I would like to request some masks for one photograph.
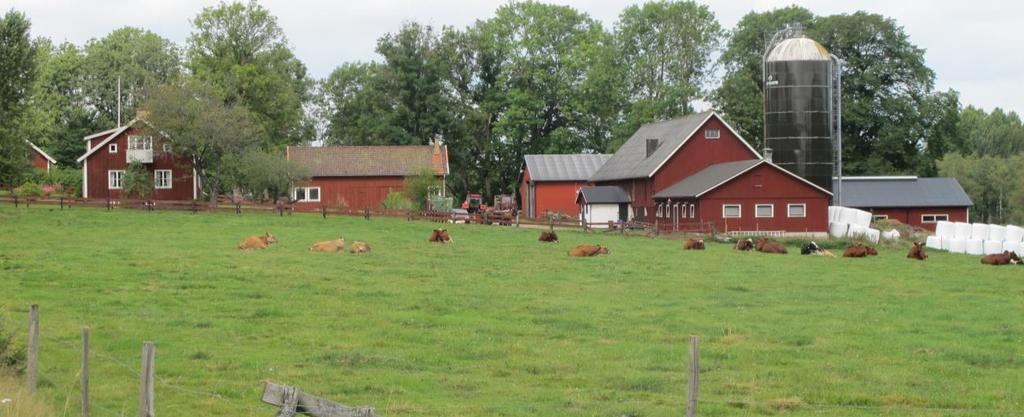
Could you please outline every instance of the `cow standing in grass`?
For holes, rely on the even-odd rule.
[[[1001,254],[995,254],[986,256],[980,259],[982,264],[998,266],[999,265],[1016,264],[1020,264],[1021,260],[1015,252],[1011,251],[1005,251]]]
[[[269,232],[267,232],[263,235],[251,236],[241,241],[237,248],[240,250],[266,249],[269,245],[277,242],[276,237]]]
[[[434,229],[431,235],[428,239],[428,242],[437,243],[453,243],[451,238],[446,229]]]
[[[343,237],[339,237],[339,239],[328,241],[323,241],[314,243],[309,249],[310,251],[317,252],[344,252],[345,241]]]
[[[759,238],[755,245],[755,249],[760,252],[765,253],[780,254],[784,254],[788,253],[787,249],[779,243],[765,238]]]
[[[608,254],[609,252],[608,248],[600,245],[579,245],[569,250],[568,254],[572,257],[588,257],[595,256],[601,254]]]
[[[907,258],[921,260],[921,261],[926,260],[928,256],[925,252],[923,242],[915,241],[907,255]]]
[[[697,238],[689,238],[684,243],[684,250],[704,250],[705,248],[704,240]]]

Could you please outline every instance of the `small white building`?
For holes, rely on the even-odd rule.
[[[590,187],[583,187],[577,192],[576,202],[580,209],[580,215],[581,221],[597,228],[607,228],[609,224],[629,221],[629,204],[631,200],[629,196],[622,188],[615,186],[594,186]]]

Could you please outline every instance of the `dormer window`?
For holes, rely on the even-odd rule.
[[[657,139],[646,139],[646,157],[649,157],[656,151],[660,144],[660,141]]]
[[[111,143],[110,145],[109,143],[108,149],[109,153],[115,154],[113,153],[118,153],[118,147],[116,143]]]
[[[716,128],[707,128],[709,129],[705,129],[705,138],[708,139],[719,139],[720,137],[720,130]]]

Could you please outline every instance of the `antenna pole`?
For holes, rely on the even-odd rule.
[[[121,79],[122,78],[118,77],[117,82],[117,126],[120,128],[122,124],[122,120],[121,97]]]

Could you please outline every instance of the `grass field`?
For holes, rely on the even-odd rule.
[[[904,259],[905,248],[885,249],[874,259],[837,259],[735,252],[727,245],[710,244],[705,252],[683,252],[678,241],[563,231],[561,245],[539,244],[536,230],[463,225],[449,226],[456,245],[432,245],[424,242],[434,223],[305,215],[155,213],[0,206],[0,313],[20,326],[31,303],[41,304],[41,391],[63,415],[77,415],[80,327],[91,326],[93,339],[92,390],[95,416],[135,415],[138,393],[137,369],[143,340],[157,343],[156,413],[163,416],[268,416],[276,410],[259,402],[263,379],[286,383],[349,405],[372,405],[385,416],[681,416],[685,409],[688,336],[701,336],[701,415],[990,416],[1024,415],[1024,267],[983,267],[975,257],[932,252],[927,263]],[[374,249],[370,255],[309,253],[310,242],[338,237],[368,241]],[[240,253],[234,248],[242,237],[270,230],[282,242],[263,252]],[[602,243],[612,248],[609,256],[579,259],[564,254],[577,243]]]

